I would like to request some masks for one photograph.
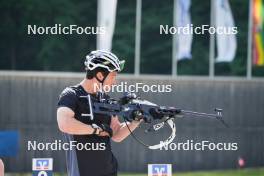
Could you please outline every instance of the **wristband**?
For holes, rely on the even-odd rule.
[[[97,128],[93,128],[94,130],[92,134],[96,134],[97,130]]]

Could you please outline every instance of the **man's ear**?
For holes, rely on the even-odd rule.
[[[102,71],[101,73],[100,71],[96,73],[96,77],[100,80],[103,80],[104,76],[103,77]]]

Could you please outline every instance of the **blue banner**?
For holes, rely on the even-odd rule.
[[[5,157],[16,156],[18,154],[19,142],[19,136],[18,131],[0,131],[0,157]]]

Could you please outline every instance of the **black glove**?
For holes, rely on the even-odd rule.
[[[109,125],[107,124],[99,124],[98,126],[104,131],[108,133],[110,137],[110,139],[113,135],[113,131]]]
[[[145,123],[151,123],[151,121],[152,121],[150,116],[148,115],[144,115],[144,112],[141,110],[133,110],[131,113],[129,119],[130,117],[130,121],[134,120],[135,121],[141,121],[143,119]]]

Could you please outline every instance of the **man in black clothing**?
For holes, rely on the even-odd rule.
[[[58,103],[57,118],[59,128],[63,133],[64,138],[67,143],[72,143],[76,146],[70,150],[66,150],[67,170],[69,176],[113,176],[117,175],[117,161],[111,150],[110,138],[116,142],[120,142],[128,136],[129,136],[130,132],[124,123],[120,123],[117,117],[106,116],[92,113],[91,102],[98,100],[96,94],[99,90],[96,88],[114,85],[117,73],[117,72],[121,71],[125,61],[120,61],[114,54],[104,51],[98,50],[92,52],[86,56],[85,64],[86,70],[86,78],[76,85],[65,88],[60,95]],[[138,126],[140,122],[134,121],[129,124],[129,128],[133,130]]]

